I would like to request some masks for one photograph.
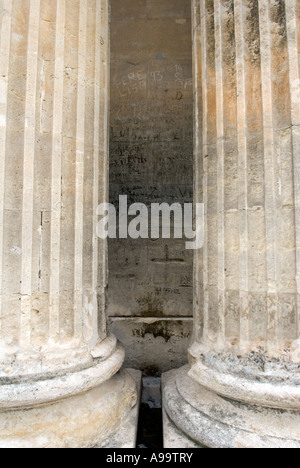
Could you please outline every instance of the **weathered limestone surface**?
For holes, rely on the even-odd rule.
[[[107,282],[107,246],[95,236],[96,208],[100,202],[107,200],[108,159],[107,154],[108,132],[107,128],[109,63],[108,1],[101,0],[0,0],[0,7],[0,327],[0,447],[88,447],[102,444],[117,430],[136,401],[135,383],[128,373],[118,373],[124,359],[124,351],[115,338],[106,332],[105,301]]]
[[[192,70],[191,10],[189,0],[111,0],[111,70],[110,201],[118,206],[119,194],[128,195],[128,203],[141,202],[148,206],[152,203],[187,203],[193,201],[193,93]],[[184,240],[174,239],[144,240],[110,239],[109,244],[109,266],[108,314],[112,322],[112,329],[120,339],[125,339],[127,365],[140,368],[151,367],[161,372],[186,363],[186,350],[190,341],[191,322],[184,319],[192,316],[193,293],[192,293],[193,252],[186,250]],[[154,357],[160,349],[160,360]]]
[[[191,369],[185,368],[169,378],[165,392],[165,406],[169,416],[179,428],[193,439],[209,447],[300,447],[300,302],[300,255],[300,185],[299,159],[300,151],[300,4],[295,0],[193,0],[196,107],[195,116],[195,148],[196,200],[205,204],[207,217],[204,250],[195,255],[195,311],[194,340],[189,352]]]
[[[150,318],[144,317],[139,318],[129,317],[116,318],[108,317],[108,329],[117,336],[121,343],[124,344],[126,351],[124,365],[126,368],[131,366],[137,369],[144,370],[147,374],[154,375],[158,375],[171,369],[181,367],[187,363],[187,350],[190,344],[193,328],[193,318],[183,318],[178,319],[170,318],[162,319],[151,317]]]

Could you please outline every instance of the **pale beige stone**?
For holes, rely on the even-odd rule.
[[[131,25],[143,39],[137,46],[142,55],[139,69],[132,73],[137,65],[115,63],[112,80],[124,68],[125,78],[115,83],[118,93],[111,102],[116,120],[122,123],[130,113],[142,126],[135,132],[115,124],[111,138],[145,140],[148,160],[133,152],[139,171],[132,170],[127,149],[124,158],[112,157],[116,180],[128,183],[137,196],[135,184],[151,184],[163,175],[164,187],[188,185],[187,172],[191,164],[183,159],[180,168],[163,157],[174,139],[191,143],[191,116],[188,107],[194,91],[194,201],[204,203],[206,215],[204,248],[194,254],[194,332],[189,354],[190,365],[164,376],[165,446],[233,448],[300,448],[300,160],[300,8],[298,0],[193,0],[194,75],[192,81],[186,47],[189,35],[189,17],[181,0],[174,0],[173,11],[167,1],[147,0],[147,22],[144,15],[145,2],[124,0],[115,15],[123,39]],[[133,446],[136,433],[138,394],[134,377],[122,369],[125,351],[106,327],[108,259],[106,242],[96,239],[96,206],[108,200],[109,36],[109,0],[0,0],[0,447],[100,447]],[[117,272],[111,316],[138,314],[133,330],[146,337],[151,329],[157,348],[150,358],[165,367],[179,335],[169,336],[165,328],[156,336],[163,312],[189,318],[191,301],[190,255],[176,242],[174,259],[163,240],[140,251],[140,243],[131,248],[130,271]],[[145,102],[151,120],[165,99],[164,75],[174,102],[166,109],[172,118],[181,108],[185,115],[175,132],[165,127],[159,136],[145,119]],[[128,60],[128,42],[118,39],[120,61]],[[180,288],[189,287],[178,301],[178,287],[164,287],[167,280],[176,286],[180,277]],[[163,25],[170,62],[161,48]],[[151,158],[152,147],[159,144],[160,135],[163,141],[155,159]],[[167,359],[161,357],[163,340],[169,345]],[[135,292],[148,261],[151,267]],[[181,30],[183,43],[172,40]],[[133,12],[129,22],[123,17],[125,12]],[[130,429],[131,444],[123,438]],[[165,265],[159,276],[155,265]],[[126,292],[127,308],[122,301]]]
[[[299,53],[300,16],[297,1],[241,0],[194,0],[194,56],[196,67],[196,201],[204,203],[206,208],[206,241],[202,252],[195,255],[195,309],[194,339],[189,351],[190,366],[166,377],[164,402],[166,411],[174,424],[196,441],[210,447],[300,447],[299,312],[299,227],[298,120],[300,108]]]
[[[123,424],[137,400],[135,380],[127,373],[119,372],[124,360],[124,350],[114,337],[106,332],[105,298],[107,286],[107,244],[96,237],[96,211],[98,204],[107,200],[108,162],[109,21],[108,0],[2,0],[0,4],[0,148],[1,152],[0,165],[0,447],[93,447],[105,443]]]

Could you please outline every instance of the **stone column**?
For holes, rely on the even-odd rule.
[[[194,0],[194,57],[196,98],[195,121],[195,201],[205,203],[206,213],[205,248],[195,254],[195,321],[193,343],[189,351],[190,367],[168,376],[165,391],[165,407],[168,415],[178,428],[199,444],[210,447],[300,447],[300,135],[300,3],[296,0]]]
[[[103,444],[118,428],[136,401],[135,384],[129,375],[118,372],[123,363],[124,351],[113,336],[106,334],[105,301],[107,281],[107,245],[96,237],[96,207],[107,199],[108,159],[108,101],[109,57],[108,0],[0,0],[0,250],[0,447],[89,447]]]

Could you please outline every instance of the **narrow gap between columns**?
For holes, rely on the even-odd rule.
[[[144,376],[142,382],[142,394],[139,418],[137,441],[137,449],[145,449],[160,450],[163,446],[163,424],[162,401],[161,378],[156,376]]]

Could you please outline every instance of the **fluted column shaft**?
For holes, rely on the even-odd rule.
[[[185,392],[182,377],[177,378],[177,389],[201,414],[202,431],[195,422],[180,426],[200,442],[210,446],[300,446],[300,385],[299,376],[300,354],[299,224],[300,176],[299,170],[300,152],[300,4],[295,0],[193,0],[194,19],[195,113],[195,201],[205,204],[206,222],[204,249],[195,254],[195,322],[193,343],[190,349],[189,389]],[[191,391],[198,395],[197,404],[193,399]],[[169,404],[169,415],[175,409]],[[219,411],[225,415],[222,421]]]
[[[298,249],[299,183],[297,175],[299,108],[299,71],[296,2],[264,1],[220,1],[201,2],[196,7],[196,55],[201,57],[203,80],[197,94],[198,110],[203,120],[201,140],[196,157],[200,160],[197,178],[196,197],[205,203],[207,216],[206,241],[202,256],[198,256],[198,269],[203,271],[203,281],[196,284],[198,297],[204,291],[202,321],[196,339],[216,352],[221,351],[245,352],[258,349],[284,355],[297,353],[299,333]]]
[[[107,280],[107,256],[106,243],[96,238],[96,211],[98,204],[107,200],[108,160],[108,107],[109,53],[108,0],[0,0],[0,250],[0,443],[11,445],[89,445],[100,441],[116,426],[134,400],[134,390],[122,407],[124,393],[116,391],[114,409],[110,411],[109,398],[103,403],[104,394],[99,385],[109,380],[121,367],[125,353],[113,337],[106,334],[105,299]],[[28,413],[27,427],[23,428],[21,409],[57,402],[64,415],[61,400],[99,391],[98,402],[94,408],[85,407],[89,402],[82,402],[74,419],[66,405],[65,426],[51,433],[55,410],[44,415],[45,426],[31,434],[31,424],[41,424],[37,410]],[[92,415],[89,429],[77,428],[82,410]],[[94,419],[102,403],[108,421],[105,426]],[[18,410],[10,416],[8,408]],[[18,435],[14,435],[14,423],[19,431]],[[119,388],[126,386],[120,377]],[[68,430],[73,433],[68,441]],[[118,410],[117,405],[118,397],[121,402]],[[20,440],[24,428],[24,441]]]

